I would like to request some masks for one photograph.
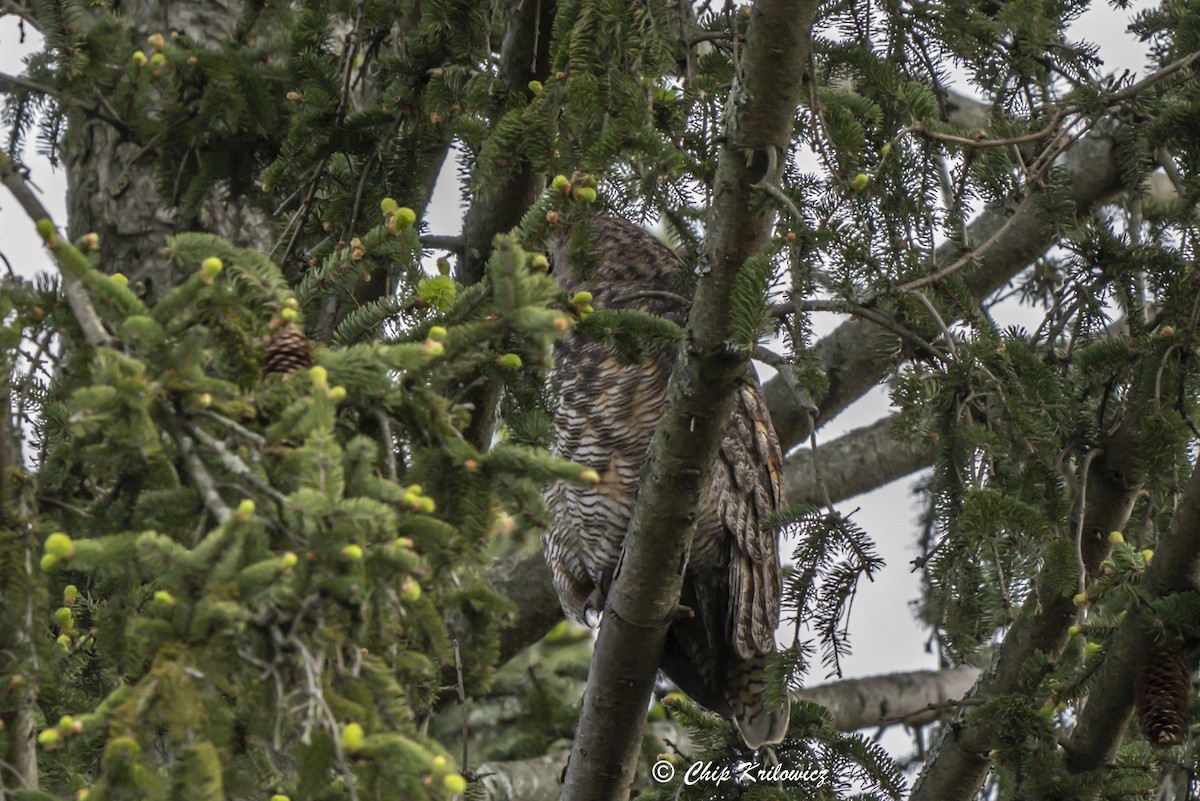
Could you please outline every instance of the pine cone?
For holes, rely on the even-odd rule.
[[[312,343],[307,336],[298,326],[289,324],[275,333],[267,347],[262,366],[264,374],[279,373],[286,375],[299,370],[311,367],[314,363]]]
[[[1158,647],[1145,654],[1139,663],[1135,687],[1136,711],[1140,727],[1147,741],[1153,748],[1166,748],[1183,742],[1187,729],[1189,693],[1191,682],[1191,670],[1185,654],[1178,647]]]

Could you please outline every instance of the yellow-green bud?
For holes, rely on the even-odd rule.
[[[584,186],[574,190],[574,194],[577,199],[585,203],[594,203],[597,198],[597,193],[595,189],[590,187]]]
[[[253,518],[256,511],[256,505],[254,501],[248,498],[242,500],[239,505],[236,512],[238,518],[243,521],[247,521]]]
[[[1148,564],[1152,559],[1154,555],[1154,551],[1150,549],[1145,550],[1141,551],[1141,555],[1144,561]]]
[[[350,561],[358,561],[362,559],[364,554],[362,547],[356,544],[350,544],[343,547],[341,552],[342,557]]]
[[[365,738],[364,730],[360,724],[352,722],[346,725],[343,729],[341,735],[342,745],[348,750],[352,752],[357,750],[363,746]]]
[[[438,357],[444,354],[445,348],[441,342],[431,338],[429,338],[424,341],[423,346],[425,353],[432,357]]]
[[[293,308],[283,308],[280,313],[280,318],[286,322],[295,322],[299,317],[299,311]]]
[[[56,235],[56,231],[52,222],[48,219],[43,218],[36,223],[36,229],[38,233],[47,243]]]
[[[393,215],[399,208],[397,203],[392,197],[384,197],[380,203],[380,210],[386,215]]]
[[[549,270],[550,266],[549,259],[543,254],[536,254],[531,261],[531,267],[536,270],[545,271]]]
[[[421,495],[423,492],[423,488],[421,484],[414,483],[406,488],[406,493],[411,493],[417,495]]]
[[[159,590],[153,593],[153,600],[164,605],[171,607],[176,605],[177,601],[173,595],[167,590]]]
[[[402,583],[400,587],[400,596],[402,600],[408,603],[414,603],[420,599],[422,594],[422,589],[419,583],[413,577],[407,577]]]
[[[405,230],[413,226],[417,218],[416,214],[411,208],[405,207],[399,207],[394,214],[394,225],[397,230]]]
[[[49,572],[55,568],[61,559],[53,554],[45,554],[40,561],[40,569],[44,572]]]
[[[149,60],[144,52],[139,50],[134,52],[132,55],[131,60],[135,66],[140,68],[145,66]]]
[[[156,53],[150,58],[150,62],[152,66],[160,66],[164,64],[167,60],[166,56],[162,53]]]
[[[155,50],[161,50],[165,44],[165,37],[159,32],[148,37],[147,41]]]
[[[578,477],[581,483],[596,484],[600,483],[600,477],[596,470],[588,468],[581,471]]]
[[[570,182],[565,175],[558,174],[552,181],[551,186],[556,190],[565,194],[570,190],[571,186]]]
[[[438,755],[431,760],[430,766],[433,771],[439,773],[445,770],[448,766],[448,761],[444,756]]]
[[[287,297],[283,302],[284,308],[296,310],[299,309],[299,304],[298,300],[294,297]]]
[[[100,244],[100,238],[98,234],[94,232],[90,232],[81,237],[81,242],[82,248],[88,251],[93,251],[98,249]]]
[[[456,297],[458,287],[450,276],[440,275],[425,277],[418,282],[418,295],[422,301],[441,311],[449,309]]]
[[[317,365],[310,369],[310,373],[314,386],[319,389],[323,389],[327,387],[327,371],[323,366]]]
[[[53,555],[60,558],[68,558],[74,555],[75,549],[72,541],[70,537],[64,533],[56,532],[47,537],[44,547],[46,553]]]
[[[1076,624],[1069,627],[1068,630],[1068,634],[1071,638],[1077,636],[1082,633],[1082,627]]]
[[[1117,531],[1112,531],[1109,535],[1108,539],[1111,544],[1115,545],[1123,543],[1125,541],[1123,536],[1121,532]]]
[[[448,774],[444,779],[444,785],[450,792],[457,795],[465,792],[467,785],[466,779],[460,774],[456,773]]]
[[[1098,653],[1102,650],[1102,646],[1098,642],[1090,641],[1085,644],[1084,648],[1085,656],[1092,656]]]
[[[528,88],[533,95],[541,95],[544,89],[543,85],[540,81],[532,80],[528,84]]]
[[[289,570],[295,567],[298,563],[298,556],[293,552],[288,551],[281,555],[280,560],[280,565],[282,569]]]
[[[220,274],[223,268],[223,263],[219,257],[209,257],[203,261],[201,267],[204,278],[210,281]]]
[[[588,291],[579,291],[574,294],[572,298],[572,303],[576,305],[586,305],[591,303],[593,299],[593,294]]]
[[[430,328],[428,332],[428,338],[436,342],[443,342],[448,334],[447,329],[442,326],[436,325]]]
[[[74,585],[68,585],[64,588],[63,595],[63,600],[64,606],[70,607],[73,606],[78,597],[78,588]]]
[[[431,514],[436,510],[435,502],[432,498],[426,497],[422,497],[418,499],[419,511],[426,514]]]
[[[61,634],[56,639],[56,644],[65,651],[71,651],[72,643],[71,637],[65,634]]]
[[[335,403],[345,399],[347,395],[347,391],[346,387],[338,385],[330,389],[328,394],[329,398],[335,402]]]
[[[271,796],[270,801],[292,801],[287,795],[279,794],[275,794]]]
[[[866,188],[870,180],[868,175],[864,173],[857,173],[850,183],[851,188],[856,191],[860,191]]]
[[[1077,593],[1073,598],[1073,602],[1076,607],[1083,608],[1087,607],[1090,603],[1090,598],[1087,592]]]
[[[118,272],[111,275],[110,280],[120,286],[124,287],[128,285],[128,278],[123,274]]]
[[[401,503],[405,506],[415,511],[420,509],[420,497],[416,494],[411,492],[407,492],[402,495]]]
[[[43,747],[51,748],[56,746],[59,742],[61,738],[60,733],[55,729],[46,729],[39,734],[38,741]]]
[[[65,606],[57,609],[54,614],[55,621],[59,628],[63,632],[68,632],[72,630],[74,626],[74,617],[71,609]]]
[[[496,363],[500,368],[510,370],[519,369],[522,365],[522,361],[519,355],[510,353],[501,356],[496,359]]]
[[[75,725],[76,721],[71,715],[63,715],[58,723],[58,728],[62,730],[71,730]]]

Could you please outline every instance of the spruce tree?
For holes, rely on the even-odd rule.
[[[41,32],[47,45],[20,76],[1,76],[9,135],[0,180],[37,229],[58,268],[52,277],[0,282],[0,799],[360,799],[557,797],[627,798],[630,784],[650,798],[1064,798],[1191,797],[1195,758],[1187,677],[1195,666],[1200,475],[1195,473],[1196,179],[1200,4],[1187,0],[1140,12],[1134,26],[1153,56],[1143,76],[1109,76],[1092,47],[1067,35],[1083,1],[818,4],[796,0],[733,4],[575,0],[314,0],[236,5],[13,0],[0,8]],[[573,329],[632,353],[668,340],[682,348],[675,387],[704,385],[709,395],[675,392],[652,452],[628,551],[632,612],[667,606],[698,488],[658,466],[691,454],[697,471],[719,431],[688,411],[724,400],[744,363],[756,358],[779,372],[765,387],[780,439],[794,451],[784,469],[794,505],[771,520],[791,558],[784,616],[799,625],[765,692],[795,694],[791,731],[773,758],[810,778],[767,783],[686,781],[697,761],[736,771],[748,759],[730,725],[664,688],[635,696],[620,670],[657,659],[608,618],[588,681],[622,695],[633,720],[579,700],[592,638],[563,625],[537,546],[550,481],[597,481],[596,474],[551,456],[553,398],[544,383],[556,338]],[[919,613],[944,664],[981,667],[968,699],[945,698],[912,773],[803,695],[801,687],[845,656],[856,584],[882,568],[870,537],[837,502],[925,466],[927,511],[916,564],[925,580]],[[642,314],[599,311],[557,286],[542,245],[570,225],[584,259],[588,216],[598,212],[659,224],[697,286],[686,330]],[[70,176],[68,221],[49,220],[15,155],[35,135]],[[882,379],[897,411],[878,425],[827,443],[814,433]],[[467,212],[461,238],[430,237],[428,199],[453,157]],[[1002,295],[1041,311],[1035,328],[1004,327]],[[815,315],[848,317],[831,335],[813,335]],[[987,97],[981,104],[946,88],[954,77]]]

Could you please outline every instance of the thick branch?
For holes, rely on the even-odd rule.
[[[790,140],[809,47],[815,3],[804,0],[761,0],[753,5],[739,84],[732,87],[726,139],[719,156],[707,234],[708,269],[702,272],[688,320],[687,341],[669,381],[666,410],[653,438],[623,552],[605,610],[564,785],[564,801],[626,799],[632,784],[647,704],[670,620],[679,598],[697,503],[714,461],[731,408],[738,381],[747,367],[745,354],[729,347],[732,284],[745,261],[767,243],[773,219],[761,210],[757,185],[778,182]]]
[[[814,702],[827,708],[833,715],[833,728],[844,732],[901,724],[917,727],[946,716],[969,690],[979,674],[979,670],[970,666],[937,671],[916,671],[845,680],[802,690],[792,695],[794,700]],[[551,801],[558,797],[560,778],[568,753],[564,750],[531,759],[485,763],[475,769],[475,776],[480,782],[489,801]],[[686,756],[695,756],[687,732],[672,721],[651,723],[652,733],[664,742],[668,742]]]
[[[979,703],[1003,696],[1029,694],[1022,691],[1021,675],[1029,660],[1039,653],[1059,655],[1068,639],[1068,629],[1078,614],[1070,595],[1061,592],[1062,578],[1041,573],[1032,596],[1026,601],[997,651],[995,662],[977,683],[970,696]],[[1087,501],[1079,547],[1084,568],[1091,574],[1110,551],[1106,533],[1123,528],[1132,511],[1139,487],[1128,479],[1129,466],[1133,463],[1136,442],[1126,425],[1104,443],[1101,455],[1092,461],[1087,480]],[[964,713],[955,724],[944,728],[942,737],[914,788],[910,801],[959,801],[973,797],[991,765],[986,755],[992,747],[992,733]]]
[[[482,279],[494,237],[515,227],[543,187],[543,176],[523,157],[482,184],[464,219],[462,252],[459,262],[459,280],[470,285]],[[549,47],[551,26],[556,8],[554,0],[507,0],[505,33],[501,48],[501,75],[510,101],[525,103],[531,95],[528,85],[533,79],[545,79],[550,69]],[[495,410],[500,398],[500,387],[493,382],[483,382],[465,399],[476,408],[465,436],[476,447],[485,449],[490,446],[495,424]]]
[[[785,496],[790,504],[824,504],[827,492],[830,501],[835,503],[872,490],[929,466],[933,458],[932,448],[922,451],[909,451],[897,444],[891,436],[891,417],[885,417],[872,424],[854,430],[832,441],[819,445],[815,451],[808,449],[797,450],[786,459],[784,471]]]
[[[1132,612],[1126,615],[1115,637],[1107,649],[1103,663],[1090,685],[1088,698],[1070,738],[1065,745],[1067,767],[1075,773],[1100,768],[1114,757],[1134,703],[1133,690],[1139,659],[1154,647],[1159,630],[1141,614]],[[1175,510],[1169,531],[1160,539],[1153,558],[1146,571],[1143,586],[1151,598],[1160,598],[1174,593],[1197,591],[1197,577],[1200,566],[1200,470],[1194,470],[1189,483]]]
[[[1054,243],[1059,227],[1032,203],[1024,203],[1013,219],[1004,209],[992,209],[981,214],[967,227],[968,241],[974,246],[986,241],[1007,225],[1007,230],[983,253],[975,266],[962,275],[973,297],[984,298],[1000,287]],[[823,396],[814,399],[819,411],[815,419],[818,427],[832,419],[878,382],[892,364],[873,343],[881,328],[862,321],[844,323],[814,346],[815,355],[825,367],[830,386]],[[1064,183],[1080,215],[1123,190],[1111,139],[1104,136],[1088,136],[1071,147],[1063,156]],[[804,441],[810,433],[809,415],[795,403],[791,390],[778,376],[763,387],[778,435],[785,449]],[[949,264],[958,254],[956,245],[948,243],[936,250],[934,264]],[[919,332],[933,337],[936,331]]]

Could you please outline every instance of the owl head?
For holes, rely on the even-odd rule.
[[[652,234],[637,225],[609,216],[597,215],[557,229],[546,242],[553,275],[563,288],[571,292],[585,290],[593,293],[593,304],[596,308],[637,309],[673,318],[686,313],[688,292],[680,286],[685,272],[681,261],[674,251]]]

